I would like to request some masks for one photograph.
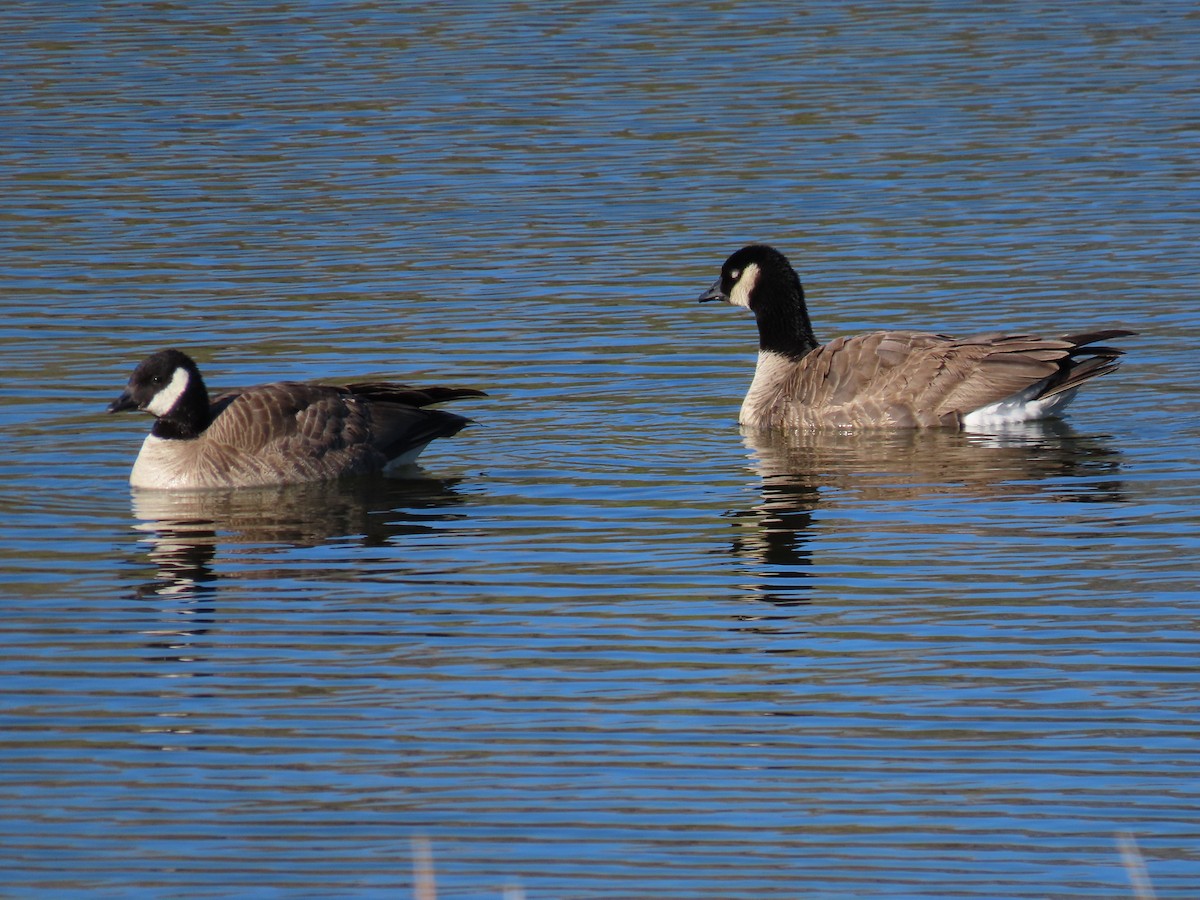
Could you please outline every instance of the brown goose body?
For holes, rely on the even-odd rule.
[[[157,417],[135,463],[129,481],[136,487],[175,489],[250,487],[298,483],[376,472],[414,461],[431,440],[456,434],[471,421],[453,413],[423,408],[429,404],[484,394],[473,389],[419,388],[384,381],[341,386],[302,382],[277,382],[224,393],[211,401],[195,363],[179,350],[161,350],[138,366],[127,388],[108,410],[144,409]]]
[[[761,348],[754,378],[741,409],[739,422],[755,429],[856,430],[872,428],[948,427],[977,430],[1059,415],[1083,383],[1116,369],[1121,350],[1098,343],[1133,332],[1111,329],[1053,338],[998,332],[956,337],[917,331],[880,331],[818,344],[812,332],[798,276],[781,253],[763,245],[751,245],[730,256],[720,278],[700,300],[722,300],[751,309],[757,316]]]

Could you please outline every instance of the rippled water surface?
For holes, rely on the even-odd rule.
[[[1196,113],[1200,18],[1189,3],[945,4],[517,3],[11,3],[0,8],[0,352],[1,356],[0,893],[11,897],[413,897],[413,842],[429,841],[439,897],[1136,897],[1139,863],[1159,898],[1200,894],[1200,544]],[[995,438],[937,433],[814,438],[741,435],[734,419],[754,361],[755,327],[743,311],[694,304],[728,253],[753,239],[778,244],[801,268],[819,337],[890,325],[945,330],[1134,328],[1125,368],[1081,394],[1068,422]],[[282,378],[375,376],[479,387],[491,396],[453,405],[479,424],[430,448],[410,475],[259,492],[131,493],[125,479],[149,420],[103,414],[142,355],[166,344],[190,349],[215,387]]]

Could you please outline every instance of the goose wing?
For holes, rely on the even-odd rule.
[[[299,382],[277,382],[221,395],[212,403],[217,414],[203,437],[207,465],[230,473],[234,481],[291,482],[333,477],[381,468],[387,459],[376,445],[371,413],[366,404],[350,398],[337,389]]]
[[[1115,366],[1116,349],[1103,347],[1089,347],[1092,358],[1103,360],[1103,367],[1072,379],[1071,372],[1077,365],[1074,355],[1086,344],[1121,334],[1113,331],[1057,338],[991,333],[955,338],[925,332],[886,331],[839,339],[817,348],[802,359],[782,388],[783,407],[791,411],[789,426],[851,428],[882,425],[896,427],[957,425],[964,414],[1012,396],[1046,380],[1046,390],[1064,390]],[[1056,378],[1074,383],[1056,387]]]

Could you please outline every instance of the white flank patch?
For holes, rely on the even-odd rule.
[[[405,453],[389,461],[385,467],[383,472],[390,473],[398,469],[413,465],[423,450],[427,447],[429,442],[426,442],[405,452]]]
[[[760,272],[759,266],[755,263],[750,263],[743,271],[730,292],[729,301],[732,305],[750,308],[750,295],[756,285]]]
[[[175,369],[170,383],[158,391],[146,407],[147,411],[157,417],[165,416],[175,405],[188,387],[190,377],[188,371],[181,367]]]
[[[963,417],[963,429],[970,431],[987,431],[1058,415],[1072,400],[1076,391],[1070,390],[1039,400],[1032,399],[1044,388],[1044,382],[1040,382],[1021,392],[973,411]]]

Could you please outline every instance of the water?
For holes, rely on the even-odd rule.
[[[430,840],[440,897],[553,897],[1134,896],[1117,836],[1133,834],[1158,897],[1193,897],[1199,888],[1197,361],[1196,12],[1182,2],[1005,7],[693,4],[238,4],[11,4],[0,10],[2,356],[0,755],[0,890],[7,896],[329,897],[413,896],[412,841]],[[740,311],[695,305],[727,254],[751,239],[777,243],[802,269],[819,337],[893,324],[942,330],[1136,328],[1126,367],[1079,397],[1069,423],[997,439],[931,434],[809,440],[742,436],[733,421],[753,363],[754,325]],[[480,424],[427,450],[419,478],[173,498],[132,494],[124,482],[148,421],[102,413],[141,356],[165,344],[192,350],[214,387],[278,378],[381,376],[480,387],[491,397],[454,404]]]

